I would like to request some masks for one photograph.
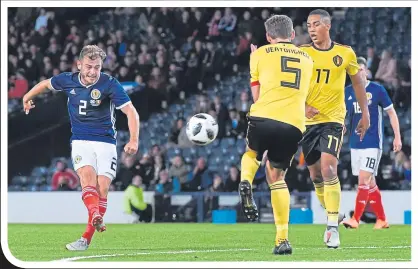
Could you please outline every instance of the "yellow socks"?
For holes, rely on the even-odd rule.
[[[273,210],[274,217],[276,229],[276,235],[275,246],[279,245],[283,241],[288,239],[288,228],[290,209],[290,194],[285,181],[281,180],[274,183],[269,186],[271,191],[271,202]]]
[[[327,211],[328,219],[328,226],[338,226],[338,217],[340,205],[341,195],[341,190],[340,183],[338,177],[335,177],[335,178],[329,181],[324,181],[324,197],[325,207]]]
[[[315,192],[317,197],[321,204],[324,209],[326,209],[325,205],[324,196],[324,182],[316,183],[314,181]]]
[[[253,180],[260,165],[260,161],[259,163],[256,158],[257,157],[257,153],[253,151],[248,151],[243,154],[241,161],[241,181],[244,180],[248,180],[252,186],[252,184]]]

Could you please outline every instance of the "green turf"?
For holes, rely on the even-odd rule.
[[[9,247],[13,255],[21,261],[49,261],[72,257],[103,255],[113,255],[111,256],[82,259],[78,261],[279,261],[411,261],[411,225],[392,225],[390,229],[384,230],[373,230],[371,225],[361,225],[359,230],[347,230],[340,226],[341,248],[335,250],[326,248],[323,242],[324,225],[290,225],[289,237],[293,248],[293,256],[275,256],[271,254],[275,235],[275,228],[273,224],[240,224],[226,225],[204,224],[181,224],[163,223],[165,224],[108,225],[108,230],[101,234],[96,234],[89,249],[83,252],[70,252],[64,249],[65,244],[78,239],[84,229],[85,225],[43,225],[9,224]]]

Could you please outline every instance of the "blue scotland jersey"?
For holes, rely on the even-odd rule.
[[[71,141],[76,140],[81,140],[96,141],[116,144],[116,130],[115,123],[116,119],[115,108],[120,109],[130,103],[130,99],[121,85],[118,80],[104,73],[100,73],[100,77],[96,83],[87,87],[81,82],[79,72],[73,73],[69,72],[65,72],[51,78],[51,84],[54,90],[65,92],[68,98],[67,105],[71,123],[71,128],[72,134]]]
[[[383,110],[389,109],[394,106],[385,88],[381,85],[377,83],[368,81],[366,88],[370,118],[370,127],[367,131],[362,141],[360,141],[360,136],[355,133],[355,130],[361,117],[361,110],[359,104],[356,99],[354,90],[351,84],[345,88],[345,101],[347,110],[347,114],[350,118],[350,148],[357,149],[375,148],[382,149],[383,141]]]

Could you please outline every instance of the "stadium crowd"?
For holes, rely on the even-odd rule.
[[[75,21],[60,20],[53,9],[38,8],[30,13],[18,12],[10,18],[8,52],[9,114],[21,111],[21,97],[37,82],[62,72],[77,71],[76,63],[79,52],[84,45],[96,44],[107,52],[107,57],[104,63],[103,71],[116,77],[121,82],[135,82],[135,88],[130,93],[146,89],[151,90],[163,109],[168,105],[197,94],[193,113],[204,112],[213,115],[219,123],[218,139],[231,138],[244,141],[246,126],[246,115],[252,103],[249,87],[243,88],[231,102],[224,102],[219,94],[212,99],[205,93],[208,86],[220,84],[226,77],[248,71],[248,61],[251,43],[260,45],[265,44],[263,21],[273,13],[288,12],[294,20],[297,35],[294,42],[298,45],[310,42],[304,22],[306,16],[305,11],[296,12],[278,8],[250,8],[246,9],[230,8],[117,8],[98,13],[90,22],[82,24]],[[112,190],[125,190],[131,183],[134,177],[140,177],[144,189],[163,193],[183,191],[218,191],[235,192],[240,181],[239,162],[231,164],[226,174],[210,170],[205,157],[188,160],[180,155],[167,157],[166,152],[173,148],[193,148],[185,133],[186,116],[180,115],[173,125],[165,143],[156,144],[132,157],[121,152],[117,175],[112,185]],[[378,52],[372,45],[365,51],[357,52],[358,56],[364,56],[371,71],[369,78],[385,85],[397,108],[410,109],[411,86],[410,54],[397,59],[392,53],[393,47]],[[404,142],[404,149],[400,153],[383,155],[379,174],[381,189],[409,189],[411,180],[410,145]],[[298,154],[287,176],[291,181],[288,185],[292,190],[307,191],[312,189],[303,157]],[[74,173],[60,161],[57,165],[57,174],[47,180],[54,190],[78,189],[73,180]],[[357,180],[351,176],[348,168],[346,173],[340,177],[346,190],[354,188]],[[45,102],[55,93],[51,92],[44,95]],[[266,187],[263,180],[257,180],[261,189]],[[263,179],[263,172],[261,168],[257,178]],[[403,128],[410,131],[410,125]],[[348,167],[350,163],[340,164]]]

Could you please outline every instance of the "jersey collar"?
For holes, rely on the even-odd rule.
[[[365,86],[366,89],[369,85],[370,83],[370,80],[367,80],[367,82]]]
[[[312,43],[312,47],[317,50],[320,51],[329,51],[334,47],[334,43],[335,42],[331,41],[331,46],[327,49],[323,49],[317,48],[313,42]]]
[[[97,79],[93,84],[89,85],[88,86],[83,83],[82,84],[81,78],[81,74],[79,71],[78,78],[79,82],[82,86],[86,88],[94,86],[99,80],[100,78],[101,73],[99,72],[98,78]]]

